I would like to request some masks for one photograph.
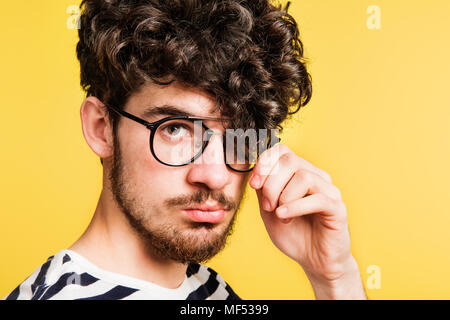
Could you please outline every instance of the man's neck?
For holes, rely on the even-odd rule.
[[[87,229],[83,234],[69,249],[78,253],[100,268],[107,271],[125,275],[150,282],[164,287],[173,289],[179,287],[182,283],[185,277],[187,265],[172,261],[160,259],[153,251],[147,247],[139,236],[130,225],[123,213],[118,209],[114,202],[110,193],[103,190],[93,217]]]

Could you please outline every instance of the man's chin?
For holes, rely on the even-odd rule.
[[[162,259],[170,259],[182,263],[187,263],[191,262],[196,263],[204,262],[211,259],[223,249],[226,243],[227,238],[230,233],[230,226],[226,226],[222,224],[216,224],[201,222],[190,223],[177,228],[173,226],[166,228],[161,228],[151,231],[147,229],[146,232],[140,232],[140,235],[150,248]]]
[[[226,241],[227,235],[227,230],[222,226],[216,224],[204,223],[196,223],[195,226],[191,226],[190,228],[186,229],[181,232],[183,238],[186,243],[194,244],[195,243],[201,246],[207,246],[211,244],[219,244]]]

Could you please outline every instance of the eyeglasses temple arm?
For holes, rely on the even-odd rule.
[[[116,112],[118,114],[137,122],[145,126],[150,129],[153,129],[154,125],[148,122],[129,113],[125,111],[121,110],[118,109],[112,106],[106,106]]]

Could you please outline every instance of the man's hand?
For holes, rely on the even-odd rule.
[[[301,265],[310,281],[318,299],[366,299],[360,276],[358,266],[350,251],[350,240],[347,222],[347,213],[338,188],[333,185],[329,174],[301,158],[284,145],[278,144],[262,153],[257,162],[250,178],[250,186],[256,190],[259,202],[261,216],[272,241],[281,251]]]

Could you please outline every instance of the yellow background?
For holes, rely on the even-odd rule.
[[[449,19],[450,1],[362,0],[294,0],[290,10],[299,23],[314,84],[313,100],[305,109],[286,125],[282,140],[302,157],[330,173],[343,195],[348,211],[353,254],[357,259],[368,297],[374,299],[450,299],[450,232],[449,200],[450,196],[450,133],[448,124],[450,117],[450,62]],[[0,296],[4,297],[51,255],[73,243],[90,221],[101,187],[101,165],[83,139],[79,115],[83,94],[79,86],[79,66],[75,56],[77,32],[67,27],[67,6],[80,3],[72,0],[29,0],[2,2],[0,25],[1,38],[0,63],[1,112],[0,133],[1,148],[0,167]],[[313,292],[302,270],[273,246],[260,219],[255,194],[248,195],[228,247],[208,264],[224,277],[243,299],[314,299]],[[371,4],[381,8],[381,29],[370,30],[365,23],[370,15],[366,11]],[[381,269],[381,289],[369,289],[367,267],[375,264]]]

